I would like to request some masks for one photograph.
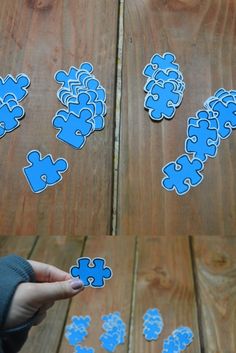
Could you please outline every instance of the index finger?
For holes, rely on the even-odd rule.
[[[27,260],[33,268],[35,276],[37,282],[50,282],[65,281],[71,278],[70,274],[52,265],[47,264],[32,260]]]

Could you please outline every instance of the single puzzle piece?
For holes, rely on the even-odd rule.
[[[221,139],[224,139],[230,136],[232,132],[232,129],[236,128],[236,103],[230,102],[226,104],[220,101],[219,100],[214,106],[214,112],[216,112],[219,125],[218,133]]]
[[[162,353],[179,353],[180,351],[179,346],[177,342],[174,338],[175,337],[169,336],[168,338],[164,340],[163,346]]]
[[[199,159],[204,162],[210,157],[212,158],[216,156],[217,152],[217,148],[218,134],[217,129],[211,128],[209,120],[205,119],[199,119],[195,126],[190,125],[187,130],[187,135],[188,137],[185,142],[185,149],[186,153],[193,153],[194,157]]]
[[[170,69],[179,70],[179,65],[176,63],[175,62],[176,58],[175,55],[169,52],[165,52],[162,56],[157,53],[153,55],[150,61],[150,64],[146,65],[143,71],[143,75],[148,77],[152,77],[156,70],[159,69],[165,70],[166,69]]]
[[[90,286],[96,288],[100,288],[104,287],[105,283],[105,280],[111,279],[112,275],[112,271],[109,267],[105,266],[106,264],[105,259],[101,258],[96,258],[92,259],[87,257],[83,257],[78,259],[77,260],[77,266],[75,266],[71,267],[70,272],[72,277],[79,277],[80,279],[83,283],[85,287]]]
[[[86,141],[86,136],[93,131],[93,123],[89,120],[92,118],[92,114],[90,110],[86,109],[81,111],[79,118],[76,114],[70,113],[66,119],[61,115],[57,116],[53,118],[52,123],[55,128],[60,129],[56,136],[60,140],[68,144],[76,149],[81,149],[84,145]]]
[[[73,353],[95,353],[95,352],[94,348],[90,347],[83,347],[79,345],[78,344],[75,348],[75,352]]]
[[[4,79],[0,76],[0,98],[4,98],[8,93],[13,93],[16,98],[19,102],[25,98],[25,97],[28,93],[27,89],[30,85],[30,81],[29,77],[25,74],[18,74],[15,79],[12,75],[7,75]]]
[[[166,177],[162,181],[162,185],[166,190],[170,191],[175,190],[178,195],[183,195],[189,191],[191,187],[195,187],[200,184],[203,179],[203,175],[199,172],[203,170],[203,163],[198,159],[194,159],[190,160],[188,155],[182,155],[176,159],[176,161],[168,163],[162,170]]]
[[[70,325],[66,327],[66,331],[65,336],[67,339],[70,345],[74,346],[78,344],[79,343],[83,342],[85,338],[88,334],[85,328],[81,327],[81,328],[70,327]]]
[[[62,158],[57,159],[54,163],[52,156],[49,154],[42,158],[41,153],[36,150],[31,150],[27,155],[27,160],[31,164],[21,169],[23,172],[30,186],[31,190],[35,193],[39,193],[46,189],[48,185],[49,186],[54,185],[62,180],[62,176],[61,174],[65,172],[68,168],[68,164],[66,160]]]
[[[165,82],[162,86],[155,84],[152,89],[150,94],[147,95],[145,99],[144,106],[147,109],[149,109],[149,115],[151,119],[159,121],[165,118],[170,119],[174,116],[175,112],[175,108],[180,104],[180,96],[174,92],[174,87],[173,83],[169,82]]]
[[[7,103],[6,103],[1,106],[0,107],[0,128],[1,126],[0,134],[0,138],[4,136],[6,132],[10,132],[17,128],[20,124],[19,120],[23,118],[24,114],[24,110],[20,105],[16,105],[10,109]]]
[[[101,346],[109,352],[114,352],[116,348],[119,344],[119,339],[117,334],[116,334],[105,333],[101,335],[99,339],[101,342]]]
[[[183,351],[192,343],[193,339],[193,333],[191,329],[187,327],[179,327],[171,334],[178,343],[180,351]]]
[[[71,320],[72,320],[73,325],[78,328],[81,327],[83,327],[88,328],[90,325],[91,321],[91,317],[87,315],[88,316],[73,316]]]

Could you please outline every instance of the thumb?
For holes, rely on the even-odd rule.
[[[35,300],[41,304],[51,301],[53,301],[63,299],[70,298],[82,291],[84,288],[82,281],[78,279],[69,279],[71,280],[57,282],[47,283],[36,283],[37,288],[35,288]]]

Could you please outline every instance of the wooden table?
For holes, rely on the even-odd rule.
[[[91,315],[92,322],[85,345],[95,347],[97,352],[104,352],[99,345],[99,337],[102,333],[102,327],[101,315],[120,310],[123,319],[127,326],[127,338],[125,343],[116,350],[121,353],[161,352],[163,339],[167,337],[177,326],[186,325],[192,328],[195,336],[194,342],[188,349],[188,353],[236,353],[236,256],[236,237],[230,237],[153,237],[85,237],[76,238],[59,236],[43,237],[28,236],[16,237],[0,237],[0,256],[10,253],[15,252],[22,256],[52,264],[67,271],[81,255],[92,257],[100,256],[105,257],[109,266],[113,269],[114,275],[103,289],[86,288],[82,293],[71,300],[58,301],[49,312],[45,321],[39,326],[32,329],[28,340],[21,353],[72,353],[73,350],[64,337],[64,329],[73,315]],[[164,319],[164,330],[157,342],[147,343],[142,335],[142,317],[147,308],[159,307]]]
[[[0,193],[0,234],[9,235],[106,235],[110,234],[155,236],[162,235],[172,236],[191,235],[236,235],[236,229],[236,133],[222,143],[216,158],[207,162],[202,183],[182,198],[161,188],[162,167],[184,152],[184,142],[186,135],[187,119],[203,106],[203,102],[220,87],[228,89],[236,88],[236,39],[235,32],[236,0],[230,0],[188,0],[183,1],[166,0],[1,0],[0,23],[0,60],[1,76],[25,72],[31,79],[29,94],[23,103],[26,113],[20,128],[1,139]],[[105,130],[92,134],[82,151],[77,151],[55,139],[56,132],[51,125],[51,120],[57,110],[62,108],[56,97],[58,86],[52,77],[57,69],[68,70],[71,65],[79,66],[82,61],[91,61],[95,69],[95,74],[106,88],[108,111]],[[186,83],[184,99],[173,120],[156,123],[152,122],[143,108],[144,95],[143,88],[145,80],[141,73],[143,68],[155,52],[163,53],[167,51],[175,53]],[[62,182],[38,195],[32,193],[22,173],[22,167],[27,166],[26,155],[32,149],[39,149],[43,155],[51,153],[54,158],[63,157],[68,160],[69,169],[63,176]]]

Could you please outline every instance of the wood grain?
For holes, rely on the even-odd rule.
[[[188,238],[174,238],[170,241],[165,237],[147,238],[138,238],[138,263],[136,277],[134,311],[133,315],[134,317],[131,340],[131,352],[143,352],[147,353],[162,352],[163,339],[167,338],[172,332],[176,328],[180,326],[188,326],[192,329],[195,339],[188,349],[188,353],[200,353],[200,347],[198,331],[197,313],[190,254],[189,247]],[[162,315],[164,323],[164,328],[158,340],[151,342],[147,342],[142,334],[143,330],[143,316],[148,308],[158,308]]]
[[[200,306],[200,313],[204,352],[215,353],[221,352],[234,353],[236,350],[236,260],[235,256],[236,250],[236,243],[235,238],[231,237],[224,238],[212,237],[203,237],[199,239],[195,237],[193,240],[193,247],[196,266],[196,273],[198,293],[198,299]]]
[[[107,265],[111,267],[113,271],[113,278],[109,280],[103,289],[86,288],[81,294],[73,298],[68,315],[66,324],[70,324],[72,315],[90,315],[92,320],[91,325],[88,331],[88,336],[82,345],[95,348],[95,351],[99,353],[104,352],[100,345],[99,338],[103,332],[101,316],[118,310],[127,326],[129,332],[129,323],[131,307],[132,282],[134,265],[135,247],[135,240],[133,237],[129,239],[109,237],[101,237],[98,239],[88,238],[83,256],[88,256],[92,258],[97,257],[105,257]],[[74,349],[68,343],[64,336],[63,337],[59,353],[73,353]],[[118,347],[120,353],[128,352],[128,337],[125,344]]]
[[[236,172],[236,160],[233,155],[236,148],[236,136],[234,132],[229,139],[222,141],[217,157],[207,162],[204,171],[204,181],[197,187],[181,198],[173,192],[167,192],[161,187],[162,167],[184,153],[184,141],[186,137],[187,118],[194,115],[196,111],[202,108],[203,102],[219,88],[235,89],[236,65],[235,57],[236,53],[236,2],[232,0],[221,1],[217,0],[166,1],[158,0],[126,0],[125,3],[122,102],[122,115],[121,124],[118,217],[118,234],[127,235],[135,234],[140,235],[231,235],[236,234],[236,188],[235,184]],[[172,51],[176,56],[186,84],[186,89],[182,105],[177,110],[176,116],[170,121],[165,120],[159,123],[152,122],[143,107],[145,79],[142,75],[142,70],[155,52],[162,53]]]
[[[31,352],[38,353],[57,353],[57,350],[60,343],[60,339],[66,317],[69,304],[69,300],[63,300],[55,303],[53,307],[49,311],[48,309],[47,317],[41,325],[32,327],[28,339],[21,351],[23,353],[27,353]],[[81,252],[83,244],[83,239],[81,238],[76,239],[65,237],[51,236],[53,237],[40,237],[38,242],[31,256],[32,259],[38,261],[48,263],[57,267],[65,271],[69,271],[69,269],[75,259],[81,256]]]
[[[0,43],[1,76],[23,72],[29,75],[31,82],[28,96],[22,103],[27,113],[18,129],[1,139],[1,151],[0,186],[1,190],[0,203],[1,217],[0,234],[24,235],[35,234],[47,235],[110,234],[110,221],[111,208],[113,131],[114,99],[118,4],[118,0],[18,0],[1,0],[0,27],[1,34]],[[71,65],[79,66],[82,61],[90,61],[94,66],[94,73],[106,89],[108,110],[105,129],[92,135],[82,150],[78,151],[55,139],[56,133],[50,122],[57,110],[64,108],[57,100],[56,93],[59,87],[54,80],[54,73],[60,69],[68,70]],[[51,153],[54,159],[61,157],[67,158],[69,169],[63,176],[63,181],[40,194],[32,193],[22,173],[22,167],[27,166],[26,155],[31,149],[39,149],[43,155]]]
[[[36,237],[34,236],[23,236],[19,237],[15,236],[0,236],[0,256],[5,256],[13,253],[23,257],[26,258],[29,256],[33,248],[36,241]]]

